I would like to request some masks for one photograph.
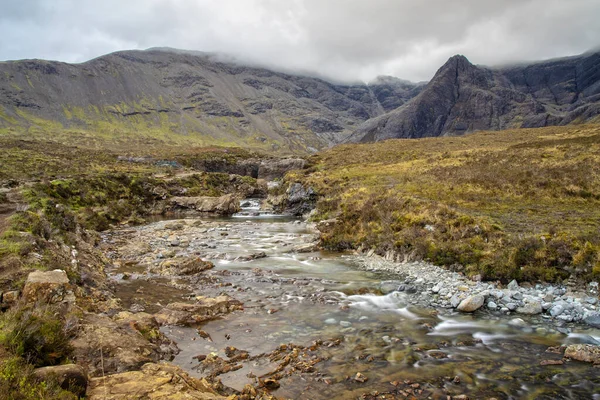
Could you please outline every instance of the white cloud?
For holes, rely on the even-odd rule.
[[[413,80],[427,80],[446,59],[457,53],[464,54],[474,63],[491,65],[577,54],[599,45],[600,31],[600,2],[592,0],[500,0],[492,2],[477,0],[302,0],[107,0],[15,0],[4,6],[0,18],[0,59],[43,58],[79,62],[116,50],[165,46],[194,50],[228,53],[252,62],[281,69],[309,72],[340,80],[369,80],[377,75],[386,74]]]

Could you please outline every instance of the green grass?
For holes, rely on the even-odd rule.
[[[471,275],[480,274],[487,279],[511,279],[557,281],[573,273],[584,279],[598,279],[600,275],[600,128],[596,125],[484,132],[459,137],[412,140],[392,140],[371,144],[338,146],[311,158],[312,167],[303,173],[289,174],[288,181],[300,181],[313,186],[321,194],[315,219],[338,218],[334,230],[323,235],[323,243],[332,249],[355,248],[375,248],[381,254],[391,251],[462,270]]]

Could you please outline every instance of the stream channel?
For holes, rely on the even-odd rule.
[[[257,201],[247,201],[241,213],[229,218],[184,218],[156,221],[140,226],[108,232],[102,237],[114,264],[109,273],[124,307],[136,311],[155,313],[170,302],[192,302],[195,296],[214,297],[225,294],[243,303],[243,309],[194,326],[163,326],[162,332],[177,343],[180,351],[173,361],[195,377],[210,376],[210,371],[197,357],[218,357],[227,360],[236,354],[247,353],[217,377],[224,385],[237,390],[274,375],[277,381],[272,387],[272,394],[279,398],[304,399],[325,399],[382,398],[459,398],[516,399],[573,398],[600,399],[600,369],[589,364],[562,360],[562,354],[548,352],[547,348],[576,343],[598,343],[600,332],[583,327],[566,336],[541,322],[524,318],[527,323],[519,326],[509,323],[512,317],[488,312],[462,314],[449,310],[411,305],[409,292],[383,292],[381,282],[395,278],[387,274],[363,271],[353,255],[320,251],[297,252],[299,247],[307,251],[317,235],[305,222],[261,212]],[[164,259],[197,256],[214,263],[215,268],[190,276],[169,276],[155,272]]]

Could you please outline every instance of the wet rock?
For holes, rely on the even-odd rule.
[[[596,312],[587,316],[584,320],[585,323],[595,328],[600,328],[600,313]]]
[[[600,364],[600,346],[593,345],[587,344],[576,344],[567,346],[566,351],[565,349],[564,357],[579,361],[592,363],[595,364]]]
[[[319,250],[318,244],[316,243],[308,243],[300,245],[294,247],[291,251],[297,253],[307,253],[314,252]]]
[[[530,297],[524,298],[524,305],[517,308],[516,310],[518,313],[532,315],[541,314],[543,310],[541,301],[538,299]]]
[[[51,380],[57,382],[60,387],[73,393],[80,397],[84,396],[86,392],[88,381],[87,375],[81,366],[74,364],[64,364],[66,365],[51,366],[38,368],[33,371],[33,375],[35,379],[41,382]]]
[[[241,210],[240,209],[239,202],[236,196],[232,194],[217,197],[199,196],[201,197],[173,197],[171,200],[171,207],[177,209],[177,208],[190,209],[204,213],[212,213],[222,215],[230,215]]]
[[[564,306],[561,304],[555,304],[550,310],[550,314],[552,317],[556,317],[563,313],[564,309]]]
[[[215,400],[226,399],[224,396],[218,395],[208,382],[204,379],[193,378],[177,366],[164,363],[157,364],[149,363],[142,366],[141,370],[111,375],[91,379],[88,386],[87,398],[91,400],[122,400],[135,398],[140,399],[176,399]]]
[[[556,365],[562,365],[565,363],[561,360],[542,360],[540,363],[541,366]]]
[[[192,275],[214,268],[214,264],[212,262],[203,260],[199,257],[190,257],[188,258],[177,258],[166,260],[157,265],[153,265],[149,268],[150,272],[157,273],[161,275]]]
[[[508,323],[508,325],[514,327],[523,328],[528,326],[526,322],[523,319],[519,318],[513,318],[515,319],[511,319]]]
[[[209,298],[200,296],[196,298],[197,302],[192,304],[186,303],[172,303],[168,305],[156,314],[155,317],[159,324],[164,325],[191,325],[212,319],[220,315],[228,313],[243,308],[240,302],[225,295],[214,298]]]
[[[264,252],[260,252],[252,254],[243,256],[241,256],[234,259],[237,261],[250,261],[267,257],[267,254]]]
[[[272,378],[266,378],[262,383],[263,386],[269,390],[274,390],[279,388],[280,386],[279,382],[276,380]]]
[[[30,273],[24,286],[22,295],[24,299],[29,302],[36,302],[55,303],[64,301],[69,292],[69,280],[65,271],[63,270],[55,270],[51,271],[35,271]]]
[[[359,372],[358,371],[354,377],[355,382],[364,383],[368,381],[368,377]]]
[[[484,296],[478,295],[473,295],[475,296],[470,296],[461,301],[457,308],[458,311],[465,312],[473,312],[477,310],[483,306],[485,300]]]
[[[519,306],[515,303],[509,302],[511,303],[506,303],[506,308],[510,311],[515,311],[518,307]]]

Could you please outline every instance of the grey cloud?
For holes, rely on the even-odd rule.
[[[600,35],[600,3],[595,0],[504,0],[492,1],[470,0],[298,0],[102,0],[14,0],[3,6],[0,18],[0,59],[45,58],[79,62],[116,50],[162,46],[232,54],[242,60],[279,69],[312,73],[338,80],[369,80],[378,75],[392,75],[411,80],[427,80],[446,59],[456,53],[465,54],[473,63],[494,65],[576,54],[598,46]]]

